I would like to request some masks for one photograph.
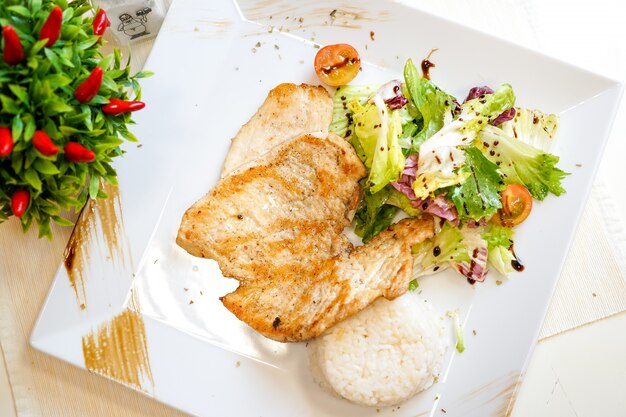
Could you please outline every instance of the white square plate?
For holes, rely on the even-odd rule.
[[[144,81],[145,110],[137,114],[135,132],[144,146],[126,146],[127,154],[117,163],[120,196],[99,202],[95,210],[85,210],[73,235],[71,269],[62,264],[31,338],[33,347],[138,389],[160,401],[193,414],[205,416],[451,416],[504,416],[510,407],[519,379],[534,345],[603,150],[622,89],[619,83],[408,7],[388,1],[367,0],[333,1],[242,0],[234,1],[178,0],[172,6],[146,66],[157,75]],[[496,286],[496,272],[492,272],[485,283],[471,286],[450,271],[422,279],[419,290],[441,311],[460,309],[467,347],[463,355],[449,348],[438,384],[399,407],[378,409],[359,407],[323,392],[310,378],[305,344],[280,344],[261,337],[226,311],[217,298],[235,287],[235,282],[224,279],[213,261],[194,258],[175,245],[175,235],[184,210],[216,184],[231,138],[256,110],[271,88],[282,82],[319,84],[311,68],[316,44],[350,43],[360,51],[365,67],[354,83],[380,83],[400,76],[406,58],[420,59],[435,47],[433,81],[461,99],[471,86],[512,84],[520,105],[561,114],[561,131],[553,152],[561,156],[560,168],[572,173],[565,181],[566,195],[537,203],[532,215],[517,231],[516,248],[527,269]],[[85,336],[100,331],[102,338],[91,340]]]

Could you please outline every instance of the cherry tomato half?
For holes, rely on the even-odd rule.
[[[347,84],[355,78],[360,69],[360,60],[357,50],[350,45],[346,44],[335,44],[323,47],[317,53],[315,57],[314,64],[315,72],[321,81],[331,86],[339,86]]]
[[[491,220],[498,225],[508,227],[512,227],[521,223],[529,216],[532,208],[532,197],[527,188],[518,184],[509,184],[505,190],[501,192],[501,196],[502,208],[498,210]]]

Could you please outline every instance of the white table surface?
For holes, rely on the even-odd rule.
[[[619,0],[601,0],[593,2],[578,2],[566,0],[402,0],[431,12],[530,47],[620,80],[626,79],[626,10]],[[533,354],[511,417],[541,416],[560,417],[621,417],[626,416],[626,312],[545,340],[538,344]],[[626,215],[626,188],[622,182],[626,172],[626,106],[622,105],[618,114],[600,173],[601,178],[615,191],[616,205]],[[14,417],[15,410],[3,359],[0,355],[0,417]]]

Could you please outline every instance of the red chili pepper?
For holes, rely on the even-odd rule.
[[[0,158],[4,157],[9,155],[13,149],[14,143],[10,129],[6,127],[0,127]]]
[[[3,57],[6,63],[10,65],[16,65],[21,62],[24,58],[24,53],[22,45],[19,37],[15,30],[12,26],[7,25],[3,27],[4,48],[3,53]]]
[[[53,156],[58,153],[59,149],[53,142],[49,136],[44,132],[39,130],[34,133],[32,140],[32,143],[35,149],[45,156]]]
[[[68,142],[64,147],[65,156],[68,161],[76,163],[87,163],[91,162],[95,160],[96,156],[94,152],[75,142]]]
[[[60,36],[63,16],[63,11],[59,6],[55,6],[50,13],[41,30],[39,38],[40,40],[49,39],[45,46],[50,47],[57,41]]]
[[[28,207],[30,202],[30,194],[28,190],[19,190],[14,192],[11,198],[11,208],[13,213],[16,217],[20,217],[24,214]]]
[[[93,33],[98,36],[102,36],[107,28],[111,25],[111,23],[107,16],[105,11],[102,9],[100,9],[94,18],[92,25],[93,29]]]
[[[129,112],[132,112],[143,109],[145,107],[145,103],[140,101],[127,101],[115,98],[111,98],[109,103],[102,106],[102,110],[105,114],[110,115],[117,115]]]
[[[100,67],[96,67],[91,73],[75,90],[74,95],[77,100],[82,103],[86,103],[90,101],[97,95],[102,83],[103,77],[103,69]]]

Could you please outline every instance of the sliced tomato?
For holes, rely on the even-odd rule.
[[[515,226],[523,222],[529,215],[532,209],[532,197],[527,188],[522,185],[516,184],[509,184],[505,190],[501,192],[501,198],[502,208],[498,210],[491,220],[500,226],[511,227]]]
[[[315,57],[314,64],[315,72],[321,81],[331,86],[339,86],[347,84],[355,78],[361,67],[359,54],[351,45],[345,44],[336,44],[326,46],[320,49]]]

